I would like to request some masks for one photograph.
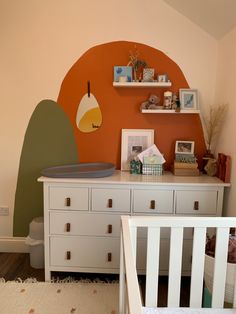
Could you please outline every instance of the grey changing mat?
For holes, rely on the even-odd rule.
[[[59,166],[47,168],[42,170],[41,173],[43,176],[55,178],[94,178],[110,176],[114,173],[115,169],[115,165],[111,163],[102,162],[99,162],[95,163],[83,163],[68,165]]]

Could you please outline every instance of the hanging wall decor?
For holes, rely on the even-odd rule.
[[[76,124],[80,131],[86,133],[94,132],[95,131],[101,126],[102,122],[102,114],[98,103],[95,97],[90,91],[90,81],[88,81],[87,84],[87,92],[82,98],[78,107],[77,113],[76,116]]]

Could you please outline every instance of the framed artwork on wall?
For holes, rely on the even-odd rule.
[[[181,109],[188,110],[197,110],[198,108],[198,91],[195,89],[180,89],[179,92]]]
[[[152,129],[122,129],[121,148],[121,169],[122,171],[126,171],[130,170],[130,161],[137,156],[141,152],[149,147],[154,144],[154,130]]]
[[[176,141],[175,150],[175,154],[184,154],[193,155],[194,153],[194,143],[195,145],[194,141]]]

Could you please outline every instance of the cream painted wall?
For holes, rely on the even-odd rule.
[[[56,100],[64,76],[77,59],[88,49],[99,44],[119,40],[137,41],[154,47],[164,52],[181,67],[191,87],[199,89],[202,108],[213,101],[216,72],[218,46],[217,41],[180,14],[175,11],[161,0],[151,0],[147,1],[137,0],[102,0],[98,1],[76,0],[20,0],[0,0],[0,37],[1,41],[0,60],[0,142],[1,146],[0,163],[1,167],[0,184],[0,206],[9,206],[11,215],[7,217],[0,217],[0,236],[12,236],[12,222],[17,175],[21,150],[26,129],[31,115],[39,101],[46,98]]]
[[[217,84],[216,93],[215,104],[221,104],[225,103],[228,104],[228,111],[224,125],[219,137],[216,150],[218,152],[222,152],[231,156],[232,160],[231,177],[231,187],[227,194],[226,200],[225,211],[225,215],[230,216],[236,216],[236,210],[235,206],[236,202],[236,175],[235,177],[236,170],[236,166],[235,162],[236,158],[236,151],[235,138],[234,138],[236,131],[236,106],[235,85],[236,61],[235,57],[236,53],[236,27],[231,32],[226,35],[219,43],[219,63],[217,75]]]

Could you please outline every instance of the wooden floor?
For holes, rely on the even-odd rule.
[[[35,269],[30,266],[30,259],[29,254],[21,253],[0,253],[0,278],[4,278],[6,281],[20,279],[24,280],[28,278],[34,278],[38,281],[44,281],[44,269]],[[61,272],[56,272],[51,274],[54,279],[63,279],[69,277],[71,277],[76,280],[87,278],[94,280],[98,278],[105,281],[114,280],[119,280],[119,275],[101,274],[81,273]],[[161,276],[159,282],[159,288],[158,305],[162,307],[166,306],[167,302],[168,280],[167,276]],[[189,277],[182,277],[181,286],[181,306],[188,306],[189,302],[189,293],[190,281]],[[144,297],[145,293],[145,276],[140,276],[140,282],[142,291]]]

